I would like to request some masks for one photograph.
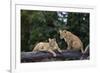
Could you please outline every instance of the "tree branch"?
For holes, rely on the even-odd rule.
[[[60,53],[56,51],[55,51],[57,55],[55,58],[51,53],[47,52],[39,52],[41,51],[33,52],[21,52],[21,60],[22,64],[24,62],[36,62],[47,61],[56,60],[54,61],[59,60],[80,60],[81,57],[84,57],[84,59],[88,59],[87,58],[89,55],[87,53],[83,55],[82,53],[77,51],[73,51],[63,50],[62,53]]]

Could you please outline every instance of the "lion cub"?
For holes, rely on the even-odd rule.
[[[78,38],[80,37],[78,37],[72,33],[66,30],[59,30],[61,40],[62,39],[64,39],[68,46],[68,48],[66,49],[71,50],[69,49],[76,50],[81,50],[82,54],[84,52],[83,49],[83,44],[81,40]]]
[[[33,50],[34,51],[47,51],[53,54],[53,56],[56,56],[56,52],[55,54],[54,50],[58,50],[56,51],[61,52],[60,48],[59,48],[57,43],[56,40],[57,39],[50,39],[49,37],[49,42],[41,42],[36,45]]]

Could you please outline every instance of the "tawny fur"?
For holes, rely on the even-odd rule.
[[[33,50],[34,51],[47,51],[53,54],[53,56],[56,56],[56,52],[55,54],[54,50],[59,50],[57,51],[61,52],[60,48],[59,48],[57,43],[55,39],[50,39],[49,37],[49,42],[41,42],[36,45]]]
[[[70,50],[81,50],[82,54],[84,52],[83,49],[83,44],[81,40],[78,38],[80,37],[78,37],[72,33],[66,30],[61,30],[59,32],[60,34],[60,38],[63,39],[64,39],[68,46],[67,49]]]

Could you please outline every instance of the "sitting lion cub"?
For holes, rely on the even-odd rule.
[[[70,32],[66,30],[61,30],[59,31],[60,35],[60,38],[65,40],[66,44],[67,42],[68,48],[66,49],[71,50],[71,49],[74,50],[81,50],[82,54],[84,52],[83,49],[83,43],[82,42],[77,36]]]
[[[53,54],[53,56],[56,56],[56,52],[55,54],[54,50],[58,50],[58,52],[61,52],[60,48],[59,48],[57,43],[55,39],[50,39],[49,37],[49,42],[41,42],[36,45],[33,50],[34,51],[47,51]]]

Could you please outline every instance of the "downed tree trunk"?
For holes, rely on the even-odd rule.
[[[43,52],[39,51],[35,52],[21,52],[21,60],[22,64],[24,62],[39,62],[43,61],[47,60],[45,61],[56,60],[54,61],[59,60],[80,60],[81,56],[83,56],[83,54],[82,53],[77,51],[72,51],[64,50],[60,53],[56,51],[55,51],[57,55],[55,58],[51,53],[47,52]],[[84,55],[84,59],[88,59],[86,58],[90,55],[86,53]]]

